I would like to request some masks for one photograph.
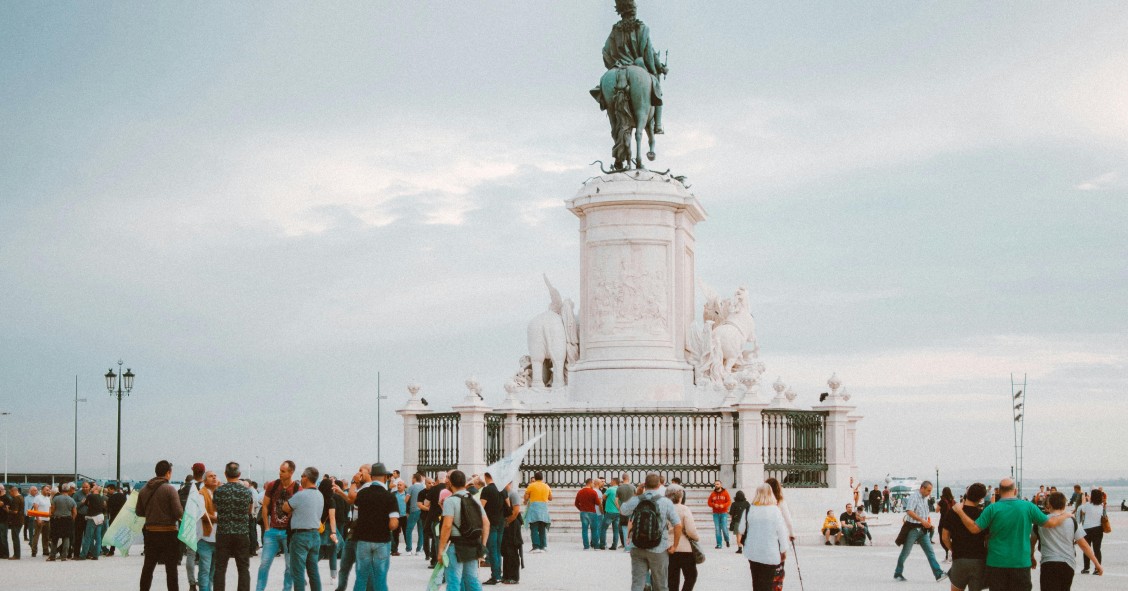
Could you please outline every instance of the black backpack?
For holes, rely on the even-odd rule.
[[[643,549],[652,549],[658,546],[662,540],[664,525],[662,515],[658,509],[656,501],[650,498],[641,498],[630,519],[632,541],[635,547]]]
[[[460,498],[459,535],[456,543],[472,544],[476,543],[480,543],[483,531],[483,509],[476,500],[468,495],[458,495]]]

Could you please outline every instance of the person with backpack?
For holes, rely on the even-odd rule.
[[[442,512],[442,525],[437,550],[437,556],[444,557],[447,591],[481,591],[482,584],[478,577],[478,562],[485,554],[485,544],[488,539],[490,524],[481,505],[466,493],[466,476],[461,470],[454,470],[447,476],[452,493],[443,503]]]
[[[291,479],[297,465],[291,460],[286,460],[280,466],[278,479],[267,484],[262,504],[262,520],[264,525],[263,542],[260,564],[258,571],[256,591],[265,591],[271,566],[276,556],[281,552],[283,556],[283,563],[288,566],[288,531],[290,527],[291,515],[280,510],[283,504],[299,491],[298,483]],[[283,570],[283,591],[291,591],[293,583],[289,567]]]
[[[620,506],[620,514],[629,519],[629,530],[631,563],[632,591],[643,591],[648,574],[654,591],[668,591],[669,556],[677,549],[683,533],[682,524],[673,503],[659,492],[661,480],[658,474],[650,473],[645,477],[643,494],[634,497]]]

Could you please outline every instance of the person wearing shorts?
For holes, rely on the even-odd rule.
[[[987,588],[986,581],[986,566],[987,548],[985,542],[985,533],[972,534],[953,511],[947,511],[940,521],[941,540],[945,546],[952,549],[953,561],[948,573],[952,591],[981,591]],[[963,509],[971,519],[978,518],[982,511],[978,504],[986,495],[986,486],[981,483],[975,483],[968,487],[963,498]]]

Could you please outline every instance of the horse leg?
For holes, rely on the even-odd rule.
[[[643,169],[644,167],[642,163],[641,154],[642,137],[643,129],[642,124],[635,127],[635,142],[636,146],[635,153],[635,167],[638,169]]]
[[[648,160],[654,161],[656,157],[655,149],[656,119],[653,117],[654,109],[651,109],[652,116],[648,120],[646,128],[648,140],[649,148],[647,155]]]

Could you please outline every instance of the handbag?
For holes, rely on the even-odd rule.
[[[697,540],[690,540],[690,543],[695,564],[700,564],[705,563],[706,557],[701,548]]]
[[[95,525],[98,526],[103,525],[105,518],[104,514],[100,514],[95,516],[87,518]],[[1107,518],[1103,518],[1102,523],[1107,522]]]
[[[1107,508],[1104,508],[1100,521],[1103,533],[1107,534],[1112,533],[1111,523],[1107,515]]]

